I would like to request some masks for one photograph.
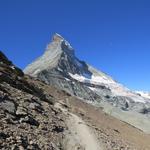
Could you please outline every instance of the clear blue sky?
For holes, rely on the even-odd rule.
[[[62,35],[69,41],[76,51],[77,56],[110,75],[115,79],[122,83],[131,89],[138,90],[150,90],[150,0],[0,0],[0,49],[19,67],[23,68],[37,57],[43,53],[47,43],[49,43],[52,35],[56,32]]]

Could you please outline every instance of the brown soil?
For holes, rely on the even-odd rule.
[[[97,108],[89,104],[85,103],[80,100],[74,98],[70,98],[67,102],[69,106],[71,111],[76,114],[82,117],[84,121],[86,121],[88,125],[94,129],[100,141],[101,142],[102,142],[104,149],[108,150],[117,149],[128,149],[135,150],[133,149],[140,150],[149,150],[150,148],[150,135],[144,133],[136,128],[113,117],[109,116],[103,112],[100,108]]]

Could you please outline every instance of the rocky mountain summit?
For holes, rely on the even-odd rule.
[[[149,129],[150,121],[150,99],[130,90],[114,80],[111,77],[100,71],[99,71],[85,62],[80,60],[75,56],[75,52],[71,45],[63,37],[58,34],[55,34],[52,39],[52,42],[47,46],[46,50],[43,55],[36,60],[25,68],[24,72],[45,82],[46,84],[53,85],[58,88],[64,90],[74,96],[93,104],[94,105],[99,106],[99,105],[103,107],[105,112],[124,121],[125,121],[142,130],[150,133],[150,127]]]
[[[52,39],[52,43],[48,44],[48,45],[45,52],[42,57],[39,58],[27,67],[24,71],[25,73],[43,80],[46,83],[51,85],[55,85],[57,87],[61,89],[63,89],[70,93],[70,94],[75,95],[84,99],[91,100],[99,99],[99,96],[91,91],[87,86],[82,84],[83,83],[78,82],[70,76],[70,74],[74,74],[76,73],[81,74],[85,73],[90,74],[87,64],[83,62],[80,62],[75,56],[73,48],[70,45],[64,38],[57,34],[55,34]]]

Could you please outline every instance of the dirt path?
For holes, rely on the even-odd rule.
[[[60,104],[58,103],[54,106],[62,110],[62,112],[68,115],[67,125],[69,130],[69,132],[67,134],[64,145],[66,150],[101,150],[100,145],[97,140],[97,139],[94,134],[91,130],[81,118],[76,115],[71,113],[72,112],[67,112],[69,111]]]

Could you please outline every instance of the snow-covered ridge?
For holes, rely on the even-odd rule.
[[[136,91],[136,93],[141,95],[143,97],[150,99],[150,92],[138,91]]]
[[[149,100],[143,98],[148,98],[148,95],[147,97],[142,95],[140,96],[137,94],[131,91],[127,88],[120,84],[116,82],[112,79],[111,78],[104,75],[99,76],[95,76],[95,75],[90,76],[87,74],[80,75],[78,74],[73,74],[69,73],[70,76],[74,79],[81,82],[85,83],[89,83],[97,85],[104,85],[111,90],[112,94],[115,96],[121,96],[130,97],[134,100],[132,101],[138,102],[145,103]],[[88,87],[93,91],[97,91],[99,89],[92,87]],[[150,99],[150,96],[149,97]]]
[[[52,39],[53,42],[57,42],[59,44],[64,44],[67,48],[68,49],[72,51],[73,51],[73,49],[69,42],[63,38],[60,34],[56,33],[55,33]]]
[[[93,84],[99,84],[100,83],[109,84],[116,83],[112,80],[107,79],[105,76],[93,76],[95,75],[89,76],[91,75],[84,73],[86,74],[81,75],[77,74],[73,74],[69,73],[70,76],[75,79],[81,82],[85,82]]]

